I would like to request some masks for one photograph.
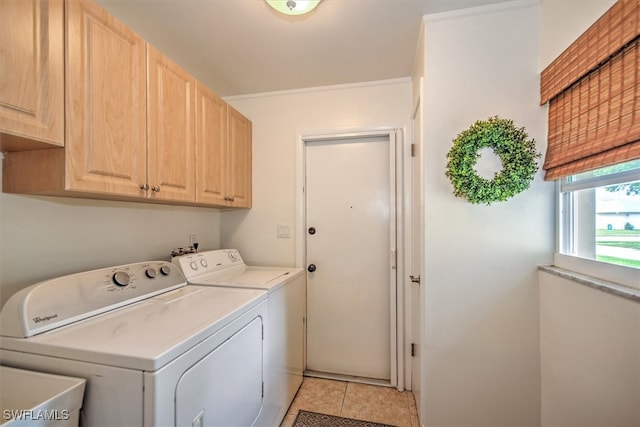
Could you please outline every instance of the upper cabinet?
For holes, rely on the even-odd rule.
[[[63,13],[64,5],[62,0],[0,0],[0,151],[10,151],[64,145],[64,112]]]
[[[245,117],[232,107],[228,105],[228,131],[227,152],[226,157],[227,163],[226,186],[227,195],[225,198],[233,207],[251,208],[252,197],[252,123]]]
[[[197,92],[197,130],[196,134],[197,154],[197,181],[196,202],[203,204],[219,205],[228,207],[247,208],[251,207],[252,163],[252,125],[250,121],[205,87],[199,84]]]
[[[74,0],[66,2],[66,43],[67,120],[66,175],[65,190],[140,197],[146,194],[140,187],[146,183],[146,88],[147,74],[146,42],[129,29],[91,1]]]
[[[227,103],[201,84],[197,84],[196,97],[197,102],[196,157],[196,201],[203,204],[220,205],[225,205],[225,177],[226,171],[225,146],[227,138]]]
[[[147,88],[148,100],[147,146],[149,199],[195,202],[195,178],[196,174],[195,161],[195,146],[196,80],[150,45],[148,51],[148,84]]]
[[[0,129],[5,157],[3,168],[3,192],[132,200],[223,207],[251,207],[251,122],[198,82],[190,75],[91,0],[56,1],[0,0],[0,52],[2,59],[0,71]],[[58,46],[57,55],[48,50],[42,63],[54,63],[51,57],[57,56],[60,68],[59,87],[63,88],[62,75],[66,86],[66,100],[63,92],[58,97],[63,101],[57,109],[61,118],[52,121],[64,131],[55,143],[23,132],[14,138],[4,114],[9,106],[26,117],[35,118],[44,89],[24,79],[33,79],[39,85],[44,81],[28,73],[41,71],[41,63],[24,63],[19,55],[32,60],[42,53],[42,46],[54,44],[40,40],[37,46],[25,45],[22,54],[15,39],[51,27],[51,20],[60,25],[59,44],[65,39],[66,47]],[[24,94],[12,88],[19,83],[28,88]],[[48,111],[40,121],[52,119]],[[41,14],[49,16],[45,26]],[[41,72],[51,79],[53,72]],[[57,14],[51,11],[55,6],[59,9]],[[15,26],[26,27],[18,32]],[[32,15],[35,22],[26,18]],[[4,71],[11,70],[11,77]],[[62,74],[63,57],[65,68]]]

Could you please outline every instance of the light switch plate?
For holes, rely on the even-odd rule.
[[[277,237],[280,238],[286,238],[286,239],[290,238],[290,226],[287,224],[278,224],[277,227]]]

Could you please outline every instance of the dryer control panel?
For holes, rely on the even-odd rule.
[[[186,285],[185,278],[176,266],[163,261],[151,261],[104,268],[65,276],[41,282],[21,290],[12,296],[5,304],[0,315],[0,335],[14,337],[28,337],[44,332],[133,303],[137,302]]]

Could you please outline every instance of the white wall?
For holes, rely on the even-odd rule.
[[[133,262],[152,260],[169,260],[172,248],[189,245],[189,233],[198,233],[202,249],[218,249],[220,238],[219,211],[212,209],[52,197],[35,197],[0,193],[0,302],[4,303],[11,294],[22,288],[42,280],[81,271]]]
[[[296,143],[299,134],[330,133],[382,127],[408,127],[411,104],[411,82],[407,79],[331,87],[228,98],[227,101],[249,118],[253,124],[253,206],[251,210],[223,212],[221,216],[221,246],[238,248],[247,263],[263,265],[295,265],[295,236],[296,200],[295,187]],[[290,224],[291,239],[277,239],[276,232],[278,224]]]
[[[585,31],[604,13],[614,4],[617,0],[542,0],[541,5],[540,50],[540,70],[544,69]]]
[[[538,1],[471,9],[456,13],[426,16],[424,26],[425,51],[424,104],[425,207],[426,325],[424,356],[425,387],[422,391],[426,411],[421,423],[427,426],[540,426],[539,304],[536,265],[551,262],[554,240],[554,185],[543,181],[540,171],[529,189],[506,202],[484,205],[473,205],[453,195],[451,184],[445,175],[446,156],[454,138],[477,120],[496,115],[514,120],[518,127],[524,126],[543,154],[546,147],[546,110],[539,106],[538,36],[540,24]]]
[[[541,307],[542,426],[588,427],[593,426],[640,426],[640,304],[601,292],[542,271],[539,275]],[[612,0],[582,0],[577,8],[574,1],[542,0],[542,15],[540,61],[542,69],[594,23],[616,1]]]
[[[542,382],[542,426],[589,427],[611,426],[622,427],[637,427],[640,423],[640,304],[540,271]]]

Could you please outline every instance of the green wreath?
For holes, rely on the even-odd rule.
[[[523,191],[528,188],[538,169],[536,159],[542,156],[536,150],[535,141],[529,138],[524,128],[516,128],[512,120],[504,119],[495,116],[483,121],[477,121],[468,129],[459,134],[453,141],[453,145],[447,155],[448,160],[446,174],[454,186],[454,195],[466,199],[473,204],[484,203],[489,205],[493,202],[504,201]],[[491,181],[479,176],[474,168],[480,155],[479,150],[486,147],[491,148],[501,160],[502,168]]]

